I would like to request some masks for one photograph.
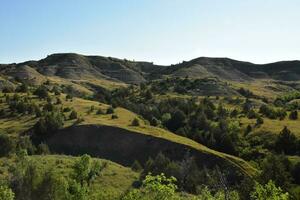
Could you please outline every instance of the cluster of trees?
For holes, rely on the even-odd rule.
[[[45,135],[49,133],[52,133],[63,127],[64,123],[64,115],[60,112],[46,112],[44,116],[40,118],[38,122],[35,124],[34,128],[35,134],[41,136]]]
[[[106,164],[95,161],[93,161],[90,156],[84,155],[77,160],[72,167],[72,171],[69,175],[61,176],[52,168],[43,168],[41,169],[37,167],[38,165],[27,156],[26,151],[20,151],[17,155],[17,157],[15,165],[11,167],[10,172],[11,175],[8,181],[4,181],[0,187],[0,199],[7,200],[73,200],[88,200],[90,192],[90,185],[94,180],[106,166]]]
[[[159,191],[152,190],[148,191],[145,186],[145,180],[150,180],[154,181],[157,177],[161,182],[156,184],[167,184],[165,185],[175,184],[171,193],[167,193],[165,197],[160,196],[161,199],[180,199],[178,195],[176,198],[175,191],[184,191],[195,194],[194,199],[254,199],[274,199],[274,198],[282,200],[288,199],[294,196],[288,194],[291,184],[295,184],[298,180],[291,174],[297,174],[299,171],[299,166],[291,166],[291,164],[285,156],[278,156],[270,155],[261,161],[260,166],[262,172],[256,180],[251,179],[246,176],[238,178],[237,177],[233,178],[242,180],[233,184],[230,180],[232,175],[226,174],[217,167],[211,170],[205,167],[199,168],[194,158],[188,156],[180,162],[171,160],[160,152],[154,159],[149,158],[149,159],[143,167],[135,161],[133,166],[135,170],[139,165],[139,170],[142,171],[141,179],[144,179],[139,190],[134,190],[125,195],[124,199],[156,199],[155,196],[160,195]],[[148,197],[150,191],[152,191],[151,198]],[[172,179],[168,179],[165,177],[172,177]]]
[[[247,98],[256,98],[256,94],[255,96],[250,90],[243,88],[239,88],[238,91],[241,95]]]
[[[12,115],[20,114],[25,115],[34,115],[39,118],[38,122],[34,125],[34,131],[37,135],[42,136],[46,134],[57,130],[63,127],[64,121],[68,119],[70,120],[77,119],[83,121],[79,117],[76,111],[70,108],[62,106],[62,101],[59,96],[52,96],[49,94],[49,90],[45,85],[41,85],[33,91],[33,94],[37,96],[41,100],[38,102],[35,97],[30,96],[30,93],[26,94],[20,94],[16,93],[12,95],[10,94],[5,94],[3,99],[2,97],[0,102],[5,102],[8,106],[9,112],[5,109],[0,109],[0,117],[5,117],[9,113]],[[60,95],[60,90],[54,86],[51,91],[56,95]],[[21,91],[24,91],[26,87],[21,85]],[[68,112],[70,112],[69,117],[64,114]]]
[[[199,188],[205,186],[209,187],[212,191],[217,192],[221,187],[219,184],[221,178],[225,178],[229,177],[229,173],[225,176],[218,167],[215,169],[210,169],[206,167],[200,168],[195,158],[188,154],[180,161],[173,161],[163,154],[159,153],[154,159],[150,158],[148,160],[145,164],[143,169],[142,178],[149,173],[156,175],[163,173],[169,176],[174,176],[177,180],[178,190],[196,194],[199,193]],[[229,184],[235,184],[232,182],[225,186],[229,186]],[[234,176],[233,174],[230,175]]]
[[[287,103],[295,99],[300,99],[300,92],[293,92],[286,94],[282,96],[278,97],[274,100],[274,104],[277,106],[283,106]]]
[[[283,153],[287,155],[300,155],[300,139],[299,139],[285,126],[281,132],[280,132],[275,141],[275,150],[279,153]]]
[[[163,85],[174,82],[174,80],[168,80],[160,82],[152,82],[150,88],[143,84],[138,88],[133,86],[126,88],[118,89],[114,91],[107,97],[107,93],[100,93],[96,96],[102,96],[102,99],[109,99],[108,103],[114,107],[119,106],[124,107],[142,116],[153,126],[158,126],[169,130],[180,135],[190,138],[214,149],[231,154],[242,156],[250,160],[258,155],[251,149],[250,138],[244,137],[255,128],[264,123],[263,117],[267,117],[273,119],[284,119],[287,115],[286,109],[275,108],[268,105],[262,105],[257,113],[254,108],[250,99],[243,100],[239,98],[233,99],[229,97],[223,100],[235,105],[235,109],[231,110],[226,109],[222,104],[216,105],[216,102],[222,102],[217,98],[215,99],[207,97],[200,101],[196,98],[154,98],[153,92],[153,88],[164,88]],[[246,129],[241,128],[238,118],[240,116],[246,116],[251,119],[256,119],[256,123],[254,127],[249,125]],[[292,111],[289,116],[290,119],[297,119],[298,114],[297,111]],[[243,89],[240,92],[248,94],[247,90]],[[181,78],[180,81],[189,82]]]
[[[204,85],[209,84],[211,84],[218,81],[212,78],[196,79],[190,79],[187,77],[185,78],[168,78],[164,80],[156,81],[154,81],[150,83],[151,87],[147,90],[145,90],[145,96],[149,98],[150,96],[151,98],[152,93],[157,94],[165,94],[169,92],[172,92],[180,94],[196,94],[201,90],[202,90]],[[143,90],[146,88],[145,85],[141,85],[141,89]]]
[[[262,115],[271,119],[278,119],[282,120],[287,116],[287,112],[283,109],[277,109],[273,108],[270,106],[266,105],[262,105],[259,110],[259,113],[263,114]]]
[[[37,154],[41,155],[42,154],[48,154],[50,153],[49,149],[47,145],[43,143],[37,144],[39,145],[34,145],[31,140],[29,136],[20,136],[16,138],[11,137],[3,133],[0,133],[0,157],[5,157],[16,154],[18,152],[21,150],[26,150],[26,153],[27,151],[29,155]]]
[[[13,96],[5,95],[5,101],[9,106],[9,108],[11,112],[11,114],[17,113],[20,114],[33,114],[37,115],[40,114],[41,111],[39,105],[38,105],[31,100],[28,96],[21,96],[15,93]]]
[[[244,131],[240,129],[238,123],[231,117],[236,117],[240,112],[236,110],[230,112],[221,104],[217,106],[212,102],[210,98],[204,98],[200,103],[195,99],[176,99],[172,98],[164,99],[154,99],[142,98],[134,97],[133,89],[128,88],[126,89],[120,89],[112,93],[111,100],[110,102],[112,105],[124,107],[142,116],[154,126],[159,126],[167,129],[173,132],[200,142],[212,148],[233,154],[237,154],[237,150],[236,147],[240,139],[239,134]]]

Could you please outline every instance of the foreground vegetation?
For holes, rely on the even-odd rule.
[[[300,148],[298,111],[300,107],[296,100],[300,97],[299,93],[289,93],[272,99],[258,95],[247,89],[241,88],[235,90],[232,88],[221,96],[202,96],[199,92],[201,84],[211,84],[211,79],[186,79],[169,79],[151,82],[147,85],[132,86],[109,90],[102,89],[84,98],[79,98],[67,87],[48,81],[39,86],[35,86],[16,81],[17,88],[4,88],[0,96],[0,138],[1,174],[0,199],[97,199],[252,199],[299,199]],[[59,155],[52,155],[46,140],[52,137],[58,130],[81,125],[104,125],[121,128],[132,133],[158,138],[182,145],[187,149],[184,158],[177,159],[168,152],[162,152],[155,156],[145,158],[146,162],[137,159],[129,169],[109,161],[94,159],[87,155],[78,158]],[[199,155],[210,155],[214,163],[202,159]],[[136,152],[142,154],[146,152]]]

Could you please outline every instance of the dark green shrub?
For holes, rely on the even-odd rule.
[[[42,143],[38,145],[37,148],[37,152],[36,153],[40,155],[43,155],[50,154],[50,152],[49,148],[47,144]]]
[[[111,120],[112,119],[117,119],[119,117],[115,114],[112,114]]]
[[[106,114],[110,114],[114,113],[114,111],[113,107],[109,107],[106,112]]]
[[[133,126],[139,126],[140,124],[139,120],[136,118],[134,118],[131,124]]]
[[[11,152],[14,150],[14,145],[13,140],[10,139],[9,136],[2,134],[0,134],[0,157],[6,156]]]
[[[142,169],[143,171],[143,169],[140,163],[138,162],[140,161],[135,160],[132,165],[131,168],[133,171],[140,172]]]
[[[298,118],[298,114],[297,110],[293,111],[292,111],[289,116],[289,119],[293,120],[297,120]]]
[[[76,111],[74,109],[70,114],[69,119],[71,120],[79,118],[78,117],[78,115]]]
[[[34,129],[36,134],[40,134],[41,135],[54,132],[63,127],[64,121],[63,123],[64,118],[62,114],[58,112],[48,112],[50,113],[46,113],[45,117],[42,118],[35,124]]]
[[[42,99],[47,99],[45,98],[49,97],[48,90],[45,86],[41,86],[39,87],[35,90],[33,94],[38,96],[38,97]]]

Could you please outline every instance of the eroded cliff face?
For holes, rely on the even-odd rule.
[[[147,161],[149,157],[155,158],[158,153],[161,152],[173,160],[179,161],[183,160],[187,155],[195,158],[200,168],[203,167],[213,168],[217,166],[230,171],[238,172],[240,170],[229,161],[223,158],[197,150],[182,144],[172,142],[164,139],[138,133],[115,127],[108,126],[88,125],[82,125],[80,126],[75,126],[68,128],[59,131],[49,138],[46,141],[52,152],[74,155],[81,155],[86,153],[92,156],[108,159],[126,166],[131,166],[134,161],[137,160],[144,164]]]

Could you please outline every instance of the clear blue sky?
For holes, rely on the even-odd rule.
[[[300,0],[0,0],[0,63],[20,62],[31,59],[41,59],[49,54],[61,52],[73,52],[91,55],[100,55],[131,59],[152,61],[159,64],[171,64],[201,56],[226,57],[260,63],[282,60],[300,59]]]

